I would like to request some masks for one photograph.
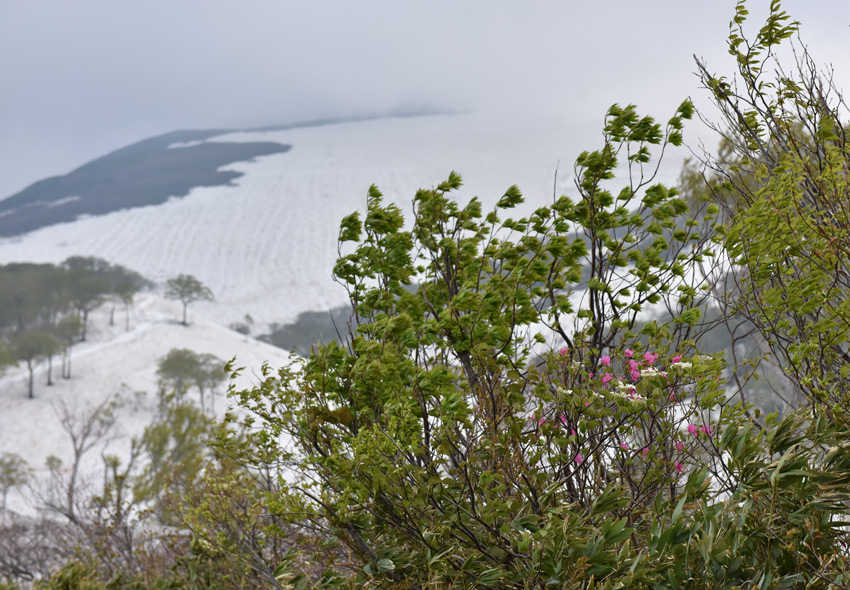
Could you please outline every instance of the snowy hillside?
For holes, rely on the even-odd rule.
[[[153,419],[158,399],[158,389],[156,371],[158,361],[173,348],[187,348],[199,353],[210,353],[226,361],[237,356],[236,366],[246,367],[235,384],[245,388],[258,381],[256,377],[266,360],[273,367],[281,366],[289,358],[286,352],[225,328],[193,312],[188,327],[179,324],[180,304],[147,294],[139,297],[129,332],[125,331],[122,315],[117,311],[115,326],[108,326],[109,309],[105,306],[93,313],[88,341],[75,346],[72,351],[72,379],[66,380],[59,378],[58,362],[54,361],[54,386],[46,386],[46,364],[40,364],[35,373],[35,399],[27,399],[27,372],[25,366],[10,369],[0,381],[0,452],[13,452],[23,457],[37,473],[44,472],[45,458],[54,454],[67,465],[71,458],[67,435],[61,428],[57,414],[58,404],[62,399],[76,415],[83,414],[116,394],[124,400],[106,452],[124,456],[130,437],[139,434]],[[227,407],[226,382],[219,386],[215,402],[216,415],[221,416]],[[99,465],[102,448],[96,448],[88,456],[87,466]],[[12,508],[21,509],[20,497],[13,495],[10,500]],[[194,390],[186,396],[191,400],[198,396]]]
[[[210,142],[276,143],[293,146],[289,151],[223,167],[244,174],[229,185],[193,188],[187,196],[158,205],[120,211],[43,228],[22,236],[0,240],[0,264],[16,261],[59,262],[71,255],[93,255],[129,267],[158,282],[181,273],[192,273],[212,289],[217,301],[198,305],[198,310],[226,325],[243,320],[248,313],[260,324],[292,322],[300,311],[323,311],[345,303],[345,292],[331,280],[339,222],[344,215],[365,207],[366,190],[375,182],[388,198],[407,210],[417,188],[435,186],[454,169],[462,173],[466,185],[458,197],[466,199],[476,195],[491,206],[511,184],[518,184],[530,202],[537,205],[552,199],[555,171],[560,161],[560,192],[568,189],[572,164],[579,150],[599,146],[598,131],[588,138],[578,137],[550,122],[530,121],[509,124],[491,116],[465,114],[383,119],[274,131],[233,133],[204,140]]]

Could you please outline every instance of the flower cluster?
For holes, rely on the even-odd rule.
[[[548,406],[545,402],[536,414],[539,443],[547,446],[577,471],[600,461],[610,470],[627,469],[637,460],[667,478],[688,472],[688,467],[697,464],[701,453],[706,449],[705,442],[713,437],[715,428],[709,423],[710,411],[700,405],[702,392],[716,386],[709,372],[718,370],[714,357],[698,356],[688,360],[680,353],[666,357],[655,351],[640,351],[627,347],[620,353],[614,350],[595,358],[595,367],[587,367],[587,359],[565,347],[554,356],[557,379],[552,383],[554,395]]]

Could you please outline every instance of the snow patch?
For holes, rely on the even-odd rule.
[[[203,140],[191,140],[193,141],[180,142],[176,142],[168,145],[166,149],[176,149],[192,147],[200,145],[206,142]]]
[[[80,200],[82,198],[78,195],[70,196],[65,198],[59,199],[48,204],[50,208],[62,205]]]

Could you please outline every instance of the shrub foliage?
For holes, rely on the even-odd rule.
[[[844,124],[826,83],[803,50],[794,72],[774,67],[773,56],[797,31],[775,0],[768,19],[752,41],[744,33],[748,10],[742,1],[736,9],[728,48],[739,66],[734,80],[699,72],[723,114],[724,157],[705,161],[710,173],[704,196],[687,199],[654,179],[665,148],[682,144],[683,125],[695,112],[687,100],[663,126],[631,106],[612,106],[606,114],[602,146],[577,158],[575,192],[533,209],[513,186],[486,212],[480,201],[457,202],[460,174],[415,194],[410,221],[373,186],[364,211],[343,218],[335,277],[348,291],[352,308],[347,337],[318,346],[275,372],[266,366],[257,387],[229,393],[240,408],[220,426],[207,467],[158,500],[192,538],[188,563],[193,587],[224,585],[291,588],[847,588],[850,423],[846,420],[849,312],[846,288],[848,163]],[[724,353],[704,354],[699,342],[715,322],[739,322],[750,329],[797,396],[789,412],[765,415],[745,401],[759,358],[728,366]],[[71,563],[56,579],[55,587],[88,575]]]

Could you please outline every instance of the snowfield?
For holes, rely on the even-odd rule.
[[[290,151],[224,167],[245,173],[233,186],[194,188],[188,196],[161,205],[125,210],[48,227],[18,237],[0,240],[0,264],[16,261],[57,263],[72,255],[97,256],[130,268],[159,283],[182,272],[194,275],[214,291],[216,302],[199,304],[196,308],[226,326],[250,314],[258,324],[289,323],[302,311],[321,311],[347,303],[345,291],[330,279],[337,252],[336,238],[342,217],[356,210],[364,210],[369,186],[375,182],[388,200],[398,203],[407,213],[417,188],[436,186],[454,169],[463,175],[465,186],[457,195],[463,201],[478,195],[486,206],[492,206],[510,185],[517,183],[534,206],[551,201],[556,168],[560,165],[561,193],[569,187],[576,138],[555,124],[531,121],[509,123],[483,115],[463,114],[373,120],[276,131],[232,133],[207,140],[223,142],[276,142],[293,145]],[[599,132],[582,149],[599,146]]]

